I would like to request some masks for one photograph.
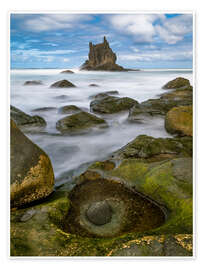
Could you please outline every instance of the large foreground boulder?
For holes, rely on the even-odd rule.
[[[168,132],[174,134],[184,135],[188,136],[192,136],[193,132],[193,119],[192,106],[178,106],[180,107],[175,107],[168,112],[165,118],[165,127]]]
[[[11,179],[10,178],[11,184],[10,191],[11,207],[19,207],[31,202],[44,198],[49,195],[53,191],[54,181],[54,175],[52,165],[50,160],[46,153],[25,136],[18,128],[15,123],[11,119],[11,145],[10,149]]]
[[[131,98],[125,97],[121,98],[112,96],[109,96],[105,94],[103,99],[101,95],[94,100],[90,103],[90,107],[91,111],[98,113],[104,114],[108,114],[117,113],[123,111],[128,110],[133,107],[133,105],[137,104],[139,103],[135,100]]]
[[[27,114],[22,111],[11,105],[10,108],[11,119],[13,119],[19,127],[26,127],[30,126],[35,127],[42,127],[46,126],[46,121],[41,117],[37,115],[31,116]]]
[[[74,84],[67,80],[61,80],[59,81],[58,81],[54,83],[49,87],[53,88],[65,88],[76,87]]]
[[[88,132],[93,128],[101,128],[106,127],[108,126],[105,120],[102,119],[92,114],[85,112],[82,111],[69,116],[67,116],[61,119],[56,123],[56,127],[60,132],[64,134],[67,133],[79,133]]]

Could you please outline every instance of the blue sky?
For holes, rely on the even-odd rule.
[[[11,68],[72,68],[79,67],[88,57],[89,45],[89,41],[95,43],[101,43],[105,34],[110,46],[117,55],[117,63],[127,68],[192,68],[193,51],[192,44],[193,37],[192,14],[165,14],[161,13],[151,14],[87,14],[58,14],[54,13],[50,14],[23,14],[17,13],[11,15],[10,32],[11,64]]]

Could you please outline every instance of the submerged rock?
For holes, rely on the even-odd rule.
[[[96,45],[92,44],[92,42],[89,43],[89,59],[81,66],[81,70],[95,70],[114,71],[125,71],[125,69],[117,64],[116,63],[117,58],[115,53],[112,50],[109,45],[108,41],[107,41],[105,35],[104,38],[103,43],[97,44]]]
[[[54,181],[54,175],[51,163],[49,158],[46,153],[30,140],[19,130],[15,123],[11,119],[11,145],[10,149],[11,153],[10,157],[11,171],[11,184],[10,191],[11,207],[18,207],[39,199],[45,198],[47,196],[53,191]]]
[[[10,107],[11,119],[13,119],[19,127],[28,126],[41,127],[46,126],[46,121],[41,117],[37,115],[33,116],[31,116],[27,114],[22,111],[11,105]]]
[[[99,85],[97,84],[91,83],[93,84],[89,84],[90,87],[99,87]]]
[[[61,71],[60,73],[73,74],[74,72],[70,70],[63,70],[65,71]]]
[[[193,119],[192,106],[178,106],[180,107],[175,107],[168,112],[165,118],[165,127],[168,132],[174,134],[184,135],[188,136],[192,136],[193,132]]]
[[[90,103],[90,107],[91,111],[98,113],[102,113],[107,114],[117,113],[122,111],[129,110],[134,105],[139,103],[135,100],[127,97],[120,98],[112,96],[108,96],[103,98],[98,98],[94,100]]]
[[[37,80],[30,80],[32,81],[27,81],[23,84],[26,86],[40,85],[44,84],[41,82],[43,81]]]
[[[119,95],[119,92],[116,90],[112,91],[107,91],[99,93],[95,95],[92,95],[88,98],[93,99],[102,99],[111,95]]]
[[[81,109],[74,105],[67,105],[59,108],[59,113],[64,114],[70,114],[77,113],[81,111]]]
[[[53,88],[63,88],[76,87],[74,84],[67,80],[61,80],[59,81],[58,81],[54,83],[49,87]]]
[[[60,120],[56,122],[56,128],[62,133],[74,133],[87,132],[91,130],[91,128],[97,127],[101,128],[106,127],[108,126],[105,120],[102,119],[92,114],[85,112],[81,112],[68,116],[67,116]]]
[[[33,112],[42,112],[53,111],[57,109],[56,107],[41,107],[43,108],[38,108],[31,111]]]
[[[165,89],[177,89],[183,87],[190,87],[190,81],[187,79],[180,77],[179,77],[175,79],[171,81],[170,81],[161,88]]]

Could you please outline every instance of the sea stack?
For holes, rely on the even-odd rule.
[[[125,69],[121,66],[117,64],[116,63],[117,57],[110,47],[108,42],[105,36],[104,37],[103,43],[101,43],[94,45],[91,41],[89,44],[89,59],[85,61],[85,63],[81,66],[81,70],[95,70],[114,71],[127,71],[127,69]]]

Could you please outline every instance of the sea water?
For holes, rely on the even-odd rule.
[[[65,73],[59,73],[63,70],[55,69],[20,69],[11,71],[10,104],[31,115],[40,115],[46,120],[47,125],[43,133],[25,133],[29,138],[43,149],[49,156],[52,162],[56,179],[56,184],[59,185],[65,182],[72,180],[72,176],[77,175],[86,169],[91,162],[107,158],[111,153],[120,148],[141,134],[157,137],[172,137],[164,130],[164,117],[151,117],[146,122],[140,123],[127,123],[128,112],[125,112],[113,115],[99,115],[108,122],[109,128],[101,130],[103,132],[92,132],[88,134],[69,136],[63,136],[56,129],[56,122],[65,116],[57,111],[59,108],[66,105],[75,105],[90,113],[90,108],[91,96],[102,92],[116,90],[119,92],[119,97],[129,97],[141,102],[153,98],[158,98],[159,95],[167,91],[161,88],[167,82],[178,77],[183,77],[189,79],[192,86],[192,70],[149,70],[122,72],[79,71],[78,69],[72,69],[75,74]],[[51,84],[62,79],[67,79],[78,87],[72,88],[50,88]],[[44,85],[26,86],[22,85],[28,80],[41,80]],[[33,110],[44,107],[55,107],[55,110],[47,111],[33,112]],[[96,84],[99,86],[88,86],[91,84]]]

